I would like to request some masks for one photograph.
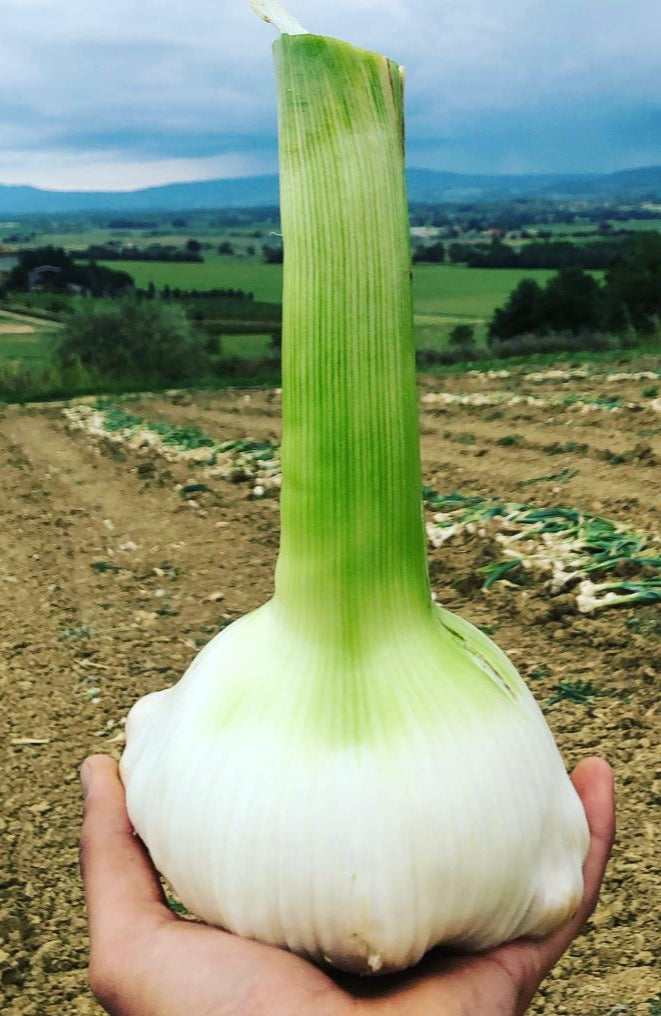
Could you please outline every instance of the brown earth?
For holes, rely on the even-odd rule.
[[[184,498],[178,485],[190,478],[191,468],[100,448],[84,435],[69,432],[59,406],[0,410],[0,669],[3,807],[0,828],[6,846],[0,855],[0,1010],[7,1016],[63,1016],[101,1013],[86,987],[87,938],[77,862],[79,811],[78,768],[86,753],[101,751],[120,756],[122,720],[137,697],[177,680],[198,647],[228,622],[269,597],[278,539],[277,501],[250,499],[248,485],[218,479],[195,502]],[[658,809],[661,799],[658,713],[661,617],[657,607],[609,611],[591,617],[575,614],[573,604],[496,584],[485,594],[475,576],[483,545],[467,536],[430,553],[433,586],[443,602],[489,630],[518,665],[541,703],[548,703],[559,681],[589,679],[604,693],[587,703],[562,702],[546,707],[548,721],[570,767],[589,752],[605,755],[615,767],[619,793],[619,835],[599,907],[579,940],[543,986],[531,1009],[539,1015],[650,1016],[660,988]],[[620,521],[650,535],[661,531],[661,414],[650,407],[649,380],[608,381],[606,372],[585,379],[531,382],[520,374],[506,378],[462,375],[443,383],[446,392],[524,392],[541,397],[616,395],[639,408],[581,414],[565,406],[426,407],[421,418],[425,483],[439,490],[492,495],[539,504],[565,504]],[[127,410],[149,418],[194,423],[215,438],[279,438],[279,400],[275,392],[226,392],[125,400]],[[425,378],[422,393],[441,391],[438,379]],[[638,369],[659,369],[650,359]]]

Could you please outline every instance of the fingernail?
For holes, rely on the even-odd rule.
[[[87,797],[91,786],[91,771],[92,767],[89,759],[85,759],[80,770],[80,775],[84,796]]]

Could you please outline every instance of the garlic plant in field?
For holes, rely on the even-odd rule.
[[[578,611],[587,614],[607,607],[649,605],[661,602],[661,537],[644,537],[608,520],[565,507],[544,508],[477,497],[464,497],[458,493],[443,495],[426,488],[426,503],[437,510],[426,528],[430,543],[436,548],[464,533],[491,540],[500,547],[501,556],[481,569],[485,577],[483,588],[488,589],[495,581],[520,577],[523,571],[545,579],[545,587],[552,596],[570,590],[575,592]],[[588,576],[597,574],[609,576],[605,582],[593,583]]]
[[[71,430],[82,431],[98,443],[118,446],[134,452],[139,456],[159,455],[166,460],[198,468],[199,472],[190,480],[194,487],[199,477],[231,479],[239,475],[252,483],[251,493],[254,498],[276,493],[281,483],[279,449],[269,441],[240,440],[216,441],[204,434],[196,427],[181,427],[166,421],[150,422],[125,411],[121,406],[99,399],[94,406],[82,401],[64,408],[63,413]]]
[[[208,922],[344,969],[372,973],[407,967],[440,941],[478,950],[520,935],[542,935],[566,918],[580,901],[588,832],[585,817],[544,718],[512,664],[486,635],[432,602],[426,570],[412,324],[408,222],[403,159],[403,71],[382,56],[311,34],[281,17],[277,3],[252,2],[286,33],[274,44],[279,96],[282,226],[286,246],[283,335],[282,537],[273,599],[211,640],[176,686],[141,699],[129,716],[122,771],[132,823],[188,909]]]
[[[455,393],[447,392],[426,392],[420,400],[425,408],[433,409],[456,405],[480,408],[484,407],[501,406],[512,408],[523,406],[539,408],[556,407],[581,415],[602,412],[618,414],[626,410],[635,413],[648,409],[655,413],[661,412],[661,399],[656,399],[643,403],[631,401],[621,402],[615,397],[611,400],[570,394],[562,397],[535,396],[526,394],[514,394],[504,391]]]

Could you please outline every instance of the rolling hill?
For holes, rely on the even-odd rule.
[[[278,176],[271,175],[179,183],[130,191],[79,192],[51,191],[28,186],[0,185],[0,215],[62,214],[85,211],[184,211],[196,209],[266,207],[278,204]],[[499,200],[509,198],[558,198],[567,197],[639,199],[661,197],[661,165],[606,174],[576,175],[471,175],[412,168],[407,171],[410,203]]]

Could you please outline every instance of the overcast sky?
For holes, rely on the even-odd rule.
[[[267,173],[276,170],[275,101],[270,45],[275,31],[255,17],[244,0],[0,0],[0,183],[26,183],[53,189],[125,189],[175,181]],[[409,166],[468,172],[562,172],[605,171],[661,163],[661,1],[651,0],[290,0],[289,8],[310,31],[338,37],[384,53],[407,66],[407,134]]]

